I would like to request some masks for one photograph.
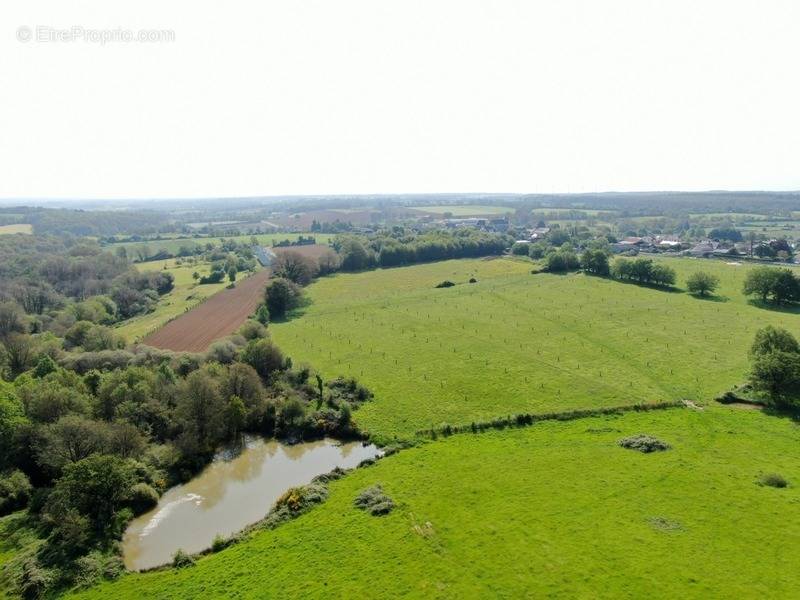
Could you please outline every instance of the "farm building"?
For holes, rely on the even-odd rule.
[[[259,262],[263,266],[269,266],[272,262],[276,256],[274,252],[270,249],[262,246],[253,246],[253,252]]]

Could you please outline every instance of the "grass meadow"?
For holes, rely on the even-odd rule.
[[[230,283],[226,278],[222,283],[200,285],[193,279],[192,275],[195,271],[201,275],[206,275],[211,271],[208,264],[185,264],[178,265],[174,259],[140,263],[136,263],[135,267],[140,271],[160,271],[165,270],[174,276],[174,288],[170,292],[159,298],[156,308],[151,312],[125,321],[123,325],[117,328],[117,332],[124,336],[128,342],[134,342],[144,337],[171,319],[184,313],[185,311],[225,288]]]
[[[462,424],[520,412],[545,412],[683,399],[705,403],[744,379],[748,369],[747,350],[757,329],[771,322],[800,334],[796,315],[752,306],[740,293],[747,266],[706,260],[666,259],[678,272],[679,286],[693,270],[713,271],[722,279],[718,297],[700,300],[684,292],[653,289],[580,274],[530,274],[532,263],[507,259],[479,260],[467,259],[323,278],[308,288],[311,304],[297,318],[270,326],[274,339],[297,362],[309,362],[326,376],[353,375],[375,392],[376,398],[355,413],[360,426],[379,436],[411,437],[417,430],[446,423]],[[437,290],[434,286],[446,278],[458,284],[454,287]],[[466,283],[473,276],[478,283]]]
[[[325,504],[274,530],[256,532],[246,541],[198,561],[195,567],[128,576],[77,595],[83,599],[306,598],[500,598],[545,597],[758,598],[794,596],[800,582],[800,555],[792,550],[800,544],[800,464],[797,454],[800,431],[791,421],[735,408],[714,408],[705,410],[677,409],[538,424],[525,429],[458,435],[405,450],[331,484],[331,495]],[[361,490],[378,482],[398,506],[390,515],[375,518],[353,507],[353,500]],[[645,432],[671,444],[669,451],[644,454],[617,446],[620,437]],[[787,489],[759,486],[759,476],[779,472],[791,482]]]
[[[0,225],[0,235],[11,234],[16,234],[20,233],[25,234],[33,234],[32,224],[10,224],[8,225]]]

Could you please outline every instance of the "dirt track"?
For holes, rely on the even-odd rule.
[[[235,332],[255,310],[263,298],[265,285],[270,275],[269,269],[263,269],[238,283],[234,289],[226,289],[212,296],[204,302],[143,339],[144,344],[160,348],[181,351],[201,352],[206,350],[212,342]]]

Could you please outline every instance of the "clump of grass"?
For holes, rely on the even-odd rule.
[[[387,514],[393,510],[395,506],[393,500],[384,493],[380,485],[376,484],[364,490],[358,495],[354,501],[355,506],[360,509],[368,512],[374,516],[378,516]]]
[[[455,286],[455,282],[454,284],[453,282],[448,280],[445,280],[435,286],[437,288],[447,288]]]
[[[771,473],[762,475],[759,479],[759,484],[763,486],[767,486],[777,488],[785,488],[788,486],[788,482],[782,475],[775,473]]]
[[[669,444],[649,435],[641,434],[630,436],[622,439],[618,442],[621,447],[634,450],[645,453],[649,453],[657,451],[664,451],[670,448]]]
[[[173,555],[173,559],[172,566],[175,568],[183,568],[187,567],[194,566],[196,561],[192,556],[187,553],[182,549],[178,549]]]
[[[648,519],[649,523],[656,529],[662,531],[679,531],[683,529],[683,527],[681,523],[677,521],[671,520],[664,517],[656,516]]]

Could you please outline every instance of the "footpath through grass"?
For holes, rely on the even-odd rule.
[[[530,274],[532,263],[520,259],[451,261],[323,278],[307,289],[313,303],[294,319],[269,326],[276,341],[296,362],[308,362],[328,377],[352,374],[376,393],[375,400],[363,406],[355,415],[360,427],[380,436],[411,437],[417,430],[446,423],[463,424],[521,412],[544,412],[687,399],[703,403],[745,379],[748,368],[747,350],[757,329],[771,322],[800,334],[796,315],[750,306],[739,290],[748,266],[734,266],[714,261],[674,259],[668,263],[677,270],[680,286],[690,272],[700,269],[717,273],[722,281],[719,298],[702,300],[683,293],[658,290],[580,274],[558,275]],[[435,284],[447,279],[459,285],[437,290]],[[478,283],[466,283],[473,276]]]
[[[85,599],[304,598],[424,598],[616,597],[693,598],[792,597],[800,585],[800,459],[797,455],[800,429],[790,421],[732,407],[701,410],[677,409],[536,425],[529,428],[481,434],[462,434],[407,450],[331,484],[331,496],[325,504],[273,531],[260,531],[247,541],[199,561],[195,567],[126,577],[80,594]],[[353,507],[353,500],[361,490],[378,482],[398,506],[389,516],[373,517]],[[648,455],[618,447],[619,438],[642,432],[671,444],[672,449]],[[777,489],[757,484],[761,474],[779,472],[791,482],[789,488]]]

